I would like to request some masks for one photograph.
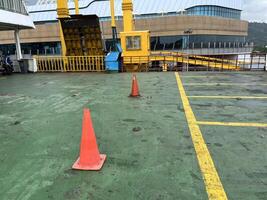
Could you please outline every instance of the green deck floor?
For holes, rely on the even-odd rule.
[[[174,73],[143,73],[137,74],[142,97],[138,99],[128,98],[131,82],[131,74],[97,74],[93,73],[73,74],[40,74],[16,75],[0,78],[0,200],[103,200],[204,200],[208,199],[185,116]],[[267,128],[208,126],[201,126],[201,130],[206,142],[229,199],[234,200],[267,200]],[[218,73],[193,72],[180,74],[188,96],[205,95],[267,96],[267,73],[263,72],[239,73]],[[197,120],[203,121],[246,122],[267,123],[267,99],[255,100],[233,99],[189,99]],[[71,166],[78,157],[81,133],[82,111],[84,107],[90,108],[101,153],[107,154],[107,160],[101,172],[84,172],[71,170]],[[213,86],[191,86],[186,83],[251,83],[251,85],[240,85],[226,86],[218,84]]]

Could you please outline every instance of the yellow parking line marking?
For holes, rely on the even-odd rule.
[[[201,121],[197,121],[197,124],[200,125],[205,125],[220,126],[229,126],[244,127],[267,127],[267,123],[248,123],[232,122],[217,122]]]
[[[219,99],[267,99],[267,96],[188,96],[188,98],[204,98]]]
[[[243,83],[185,83],[182,85],[187,86],[266,86],[267,84],[266,82],[266,84],[264,83],[259,84]]]
[[[5,80],[7,78],[5,77],[0,77],[0,80]]]
[[[183,78],[196,78],[200,77],[198,78],[203,77],[211,77],[213,76],[209,76],[205,75],[207,76],[204,75],[192,76],[186,75],[188,76],[180,76]]]
[[[178,73],[176,72],[175,74],[179,91],[180,93],[188,124],[190,130],[191,136],[196,153],[201,172],[204,180],[205,185],[209,200],[228,200],[227,196],[225,192],[219,176],[217,172],[209,151],[206,144],[196,120],[195,116],[191,107],[185,91],[182,82]]]
[[[181,78],[196,78],[194,77],[198,78],[199,76],[199,78],[203,77],[208,78],[216,78],[224,76],[230,76],[226,74],[218,74],[220,75],[212,74],[208,74],[206,75],[180,75]]]

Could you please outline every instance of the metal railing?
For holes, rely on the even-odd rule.
[[[238,47],[236,48],[207,48],[191,49],[187,49],[179,50],[182,52],[187,54],[202,55],[210,55],[210,56],[214,55],[218,55],[235,54],[244,54],[251,53],[253,51],[253,47]]]
[[[50,56],[52,57],[44,56],[35,56],[34,58],[36,59],[37,63],[38,72],[101,72],[105,71],[104,58],[104,56],[64,56],[66,57],[60,56]]]
[[[210,57],[186,54],[177,52],[154,52],[149,56],[123,57],[123,65],[121,71],[137,71],[141,72],[156,71],[227,71],[256,70],[266,70],[266,54],[244,54],[233,57],[230,59],[226,57]],[[64,57],[60,56],[35,56],[37,63],[38,71],[41,72],[101,72],[105,71],[104,56],[68,56]]]
[[[174,40],[176,39],[169,39],[174,41],[166,43],[161,42],[160,43],[156,36],[155,38],[153,39],[157,41],[151,42],[151,49],[154,51],[178,51],[190,54],[215,55],[222,54],[222,53],[226,54],[235,53],[251,53],[254,47],[254,43],[252,41],[251,43],[247,42],[193,42],[187,43],[187,39],[180,38],[180,42]]]
[[[133,69],[136,71],[144,72],[149,71],[233,71],[256,70],[266,70],[266,54],[244,54],[236,56],[230,59],[224,56],[218,57],[212,57],[193,55],[175,52],[153,52],[150,56],[128,57],[124,57],[123,60],[124,65],[122,71],[131,71],[128,69]]]

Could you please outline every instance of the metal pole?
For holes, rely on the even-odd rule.
[[[115,7],[114,3],[115,4],[114,0],[110,0],[110,5],[111,19],[112,35],[112,40],[113,38],[112,44],[113,42],[112,46],[113,44],[113,50],[116,50],[116,44],[118,40],[117,33],[116,25],[115,16]]]
[[[134,31],[133,14],[133,5],[132,0],[123,0],[122,3],[123,18],[123,22],[124,32],[129,32]]]
[[[265,66],[264,67],[266,72],[267,70],[267,54],[265,54]]]
[[[67,0],[57,0],[57,10],[58,18],[65,18],[69,17],[69,12]],[[78,0],[74,0],[76,1]]]
[[[189,41],[190,37],[189,32],[188,30],[188,35],[187,48],[187,61],[186,70],[188,73],[189,69],[189,43],[190,39]]]
[[[79,15],[79,4],[78,0],[75,0],[75,14],[78,15]]]
[[[115,16],[115,9],[114,0],[110,0],[110,5],[111,19],[111,27],[116,27]]]
[[[16,29],[14,32],[15,40],[16,44],[16,48],[17,60],[21,60],[23,57],[22,56],[21,47],[19,35],[19,29]]]
[[[69,14],[68,4],[66,0],[57,0],[57,11],[59,26],[60,35],[61,45],[62,53],[61,51],[62,56],[65,56],[66,54],[66,46],[63,32],[61,24],[60,18],[65,18],[70,17]]]
[[[191,28],[190,28],[186,30],[185,29],[184,34],[188,35],[187,36],[187,57],[186,70],[188,73],[189,69],[189,52],[190,44],[189,46],[190,40],[190,34],[194,33],[193,32]]]

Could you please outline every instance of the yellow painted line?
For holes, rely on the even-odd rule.
[[[213,77],[211,76],[200,75],[198,76],[192,76],[186,75],[188,76],[180,76],[183,78],[195,78],[208,77]]]
[[[180,93],[187,120],[191,135],[193,143],[196,153],[201,172],[204,180],[205,185],[209,200],[228,200],[227,196],[225,192],[219,176],[217,172],[209,151],[206,144],[196,120],[195,116],[191,107],[185,91],[182,82],[178,73],[176,72],[175,74],[179,91]]]
[[[188,96],[188,98],[200,98],[215,99],[267,99],[267,96]]]
[[[183,78],[191,78],[200,77],[211,78],[215,78],[229,76],[229,74],[214,74],[200,75],[181,75],[180,73],[180,77]],[[235,72],[231,72],[231,74],[233,73]]]
[[[7,78],[5,77],[0,77],[0,80],[5,80]]]
[[[217,122],[201,121],[197,121],[197,124],[201,125],[205,125],[220,126],[229,126],[244,127],[267,127],[267,123],[247,123],[231,122]]]
[[[266,82],[266,84],[264,83],[259,84],[243,83],[185,83],[184,86],[266,86],[267,84]]]

